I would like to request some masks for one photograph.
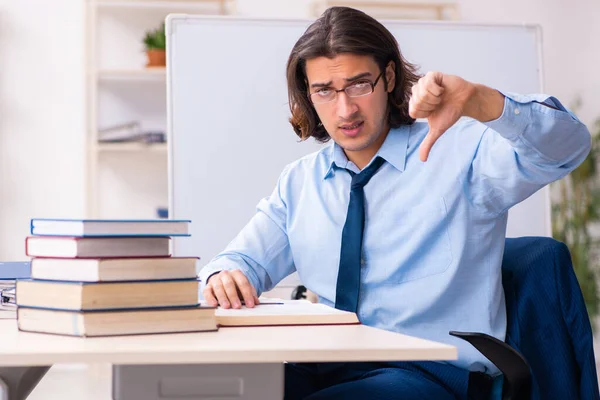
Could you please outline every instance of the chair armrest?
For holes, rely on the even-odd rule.
[[[503,399],[508,400],[529,400],[531,395],[531,374],[529,365],[521,354],[507,344],[489,335],[481,333],[449,331],[449,334],[462,339],[468,342],[472,345],[501,371],[504,376]]]

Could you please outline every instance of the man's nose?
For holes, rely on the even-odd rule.
[[[358,110],[358,106],[354,103],[352,98],[351,98],[343,91],[337,94],[337,100],[336,104],[338,117],[341,119],[350,119]]]

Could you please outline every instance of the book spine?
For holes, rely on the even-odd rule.
[[[28,251],[28,247],[29,237],[26,237],[25,240],[25,255],[29,257],[30,255]]]

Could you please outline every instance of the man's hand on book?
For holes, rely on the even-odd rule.
[[[205,288],[203,292],[203,296],[206,302],[213,306],[219,305],[224,308],[241,308],[242,304],[240,299],[243,299],[246,306],[251,308],[258,304],[259,300],[255,289],[250,283],[245,275],[239,270],[227,271],[225,270],[211,276],[208,280]]]

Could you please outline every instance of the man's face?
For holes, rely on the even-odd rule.
[[[312,98],[330,96],[332,91],[346,88],[354,85],[355,89],[348,89],[348,91],[361,93],[361,87],[368,87],[377,80],[376,85],[372,93],[358,97],[351,97],[344,91],[338,92],[333,101],[322,103],[313,102],[316,111],[326,130],[333,140],[344,149],[349,159],[367,157],[366,162],[375,154],[385,139],[388,129],[386,118],[388,92],[382,75],[377,81],[382,72],[371,56],[348,54],[342,54],[332,58],[321,57],[307,60],[306,69],[309,91]],[[394,86],[394,73],[391,63],[385,71],[390,91]]]

